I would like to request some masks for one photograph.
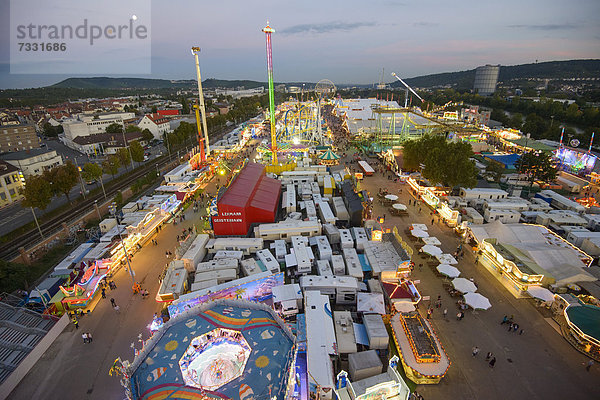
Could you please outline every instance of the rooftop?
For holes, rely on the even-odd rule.
[[[55,150],[38,148],[34,148],[34,149],[11,152],[0,154],[0,159],[5,160],[20,160],[29,158],[52,152],[56,152]]]

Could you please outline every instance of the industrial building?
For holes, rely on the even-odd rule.
[[[474,92],[485,96],[493,94],[495,92],[499,74],[500,70],[500,65],[489,65],[477,67],[475,71],[475,77],[474,84],[473,88]]]

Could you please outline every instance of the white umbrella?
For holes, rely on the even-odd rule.
[[[547,289],[540,286],[530,286],[527,290],[529,294],[533,297],[537,298],[544,301],[553,301],[554,299],[554,295],[552,292]]]
[[[385,198],[391,201],[395,201],[399,198],[398,197],[397,195],[389,194],[385,196]]]
[[[452,284],[454,288],[462,293],[465,293],[474,292],[477,290],[477,286],[472,282],[469,280],[465,278],[456,278],[452,280]]]
[[[463,296],[466,304],[474,309],[481,309],[486,310],[491,308],[491,304],[489,300],[484,296],[478,293],[467,293]]]
[[[415,310],[415,306],[412,303],[404,301],[399,301],[394,303],[394,305],[395,309],[399,312],[410,312]]]
[[[442,264],[452,264],[450,265],[458,264],[458,262],[452,255],[448,254],[440,254],[442,255],[437,255],[435,256],[438,261]]]
[[[422,238],[422,240],[425,244],[429,245],[440,246],[441,244],[440,240],[437,237],[431,236],[429,237]]]
[[[432,256],[440,255],[443,254],[443,251],[438,247],[431,245],[424,245],[421,249],[422,252],[428,254]]]
[[[457,268],[452,266],[448,264],[442,264],[438,265],[437,269],[440,273],[445,275],[451,278],[455,278],[459,276],[460,272]]]
[[[399,210],[403,211],[407,210],[407,206],[403,204],[399,203],[396,203],[392,205],[393,208]]]
[[[429,235],[426,231],[419,229],[412,229],[411,231],[411,235],[418,238],[421,238],[429,236]]]
[[[418,229],[426,231],[428,230],[427,226],[424,224],[416,223],[411,224],[411,225],[413,229]]]

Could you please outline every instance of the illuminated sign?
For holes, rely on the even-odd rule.
[[[380,230],[376,230],[372,231],[372,240],[375,241],[382,241],[382,236],[383,232]]]

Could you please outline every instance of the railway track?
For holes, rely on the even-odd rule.
[[[61,230],[63,223],[69,223],[77,220],[84,215],[90,212],[95,202],[103,200],[104,196],[101,192],[89,197],[82,202],[77,204],[77,210],[69,209],[41,224],[40,228],[45,238]],[[27,232],[0,246],[0,259],[11,260],[19,256],[19,248],[23,247],[27,250],[42,240],[36,227]],[[106,191],[107,198],[111,197],[117,192],[129,186],[138,179],[156,168],[157,161],[146,165],[136,171],[126,179],[111,186]],[[211,134],[209,139],[213,142],[219,139],[235,128],[233,127],[227,127]],[[158,160],[158,166],[162,167],[170,163],[169,156],[163,155]]]
[[[92,196],[89,196],[83,201],[77,204],[77,210],[69,209],[46,221],[40,224],[40,228],[44,236],[47,237],[61,230],[63,223],[69,223],[78,219],[91,211],[96,201],[103,201],[104,195],[100,192]],[[26,250],[42,240],[36,227],[10,241],[0,246],[0,258],[6,260],[11,260],[19,255],[19,248],[24,247]],[[159,161],[145,166],[136,170],[124,180],[112,185],[106,189],[107,198],[111,197],[121,190],[129,186],[138,179],[155,169],[157,164],[161,167],[169,163],[168,156],[163,156]]]

